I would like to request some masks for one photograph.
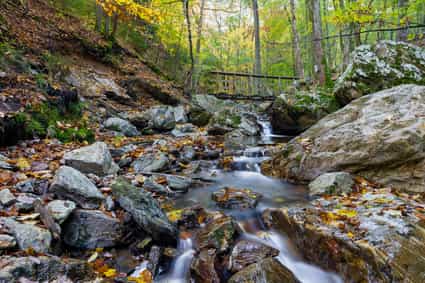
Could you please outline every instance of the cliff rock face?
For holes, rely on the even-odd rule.
[[[280,153],[276,154],[271,162],[263,164],[263,171],[274,176],[300,182],[308,182],[320,175],[327,172],[344,171],[360,175],[382,184],[414,192],[425,192],[425,87],[414,85],[402,85],[356,99],[342,109],[327,116],[299,136],[291,140]]]

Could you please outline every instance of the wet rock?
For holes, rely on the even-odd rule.
[[[149,110],[150,114],[151,124],[153,129],[161,131],[165,131],[172,130],[175,126],[176,124],[175,119],[174,112],[172,107],[164,106],[156,106],[158,107],[154,107]]]
[[[135,172],[138,173],[161,172],[167,169],[169,165],[169,161],[168,157],[165,153],[159,152],[157,153],[151,153],[143,154],[140,158],[133,162],[132,166],[133,166]]]
[[[182,150],[181,157],[183,161],[188,162],[189,162],[195,159],[197,154],[195,150],[192,146],[184,146]]]
[[[180,137],[189,136],[196,132],[198,130],[197,127],[192,124],[187,123],[185,124],[180,124],[176,125],[174,129],[171,132],[172,135],[176,137]]]
[[[150,196],[150,195],[139,188],[133,186],[121,178],[118,178],[112,186],[114,196],[121,207],[130,213],[135,222],[145,231],[151,235],[156,239],[160,239],[164,242],[173,243],[176,241],[178,231],[175,226],[170,223],[166,215],[160,207],[157,201]]]
[[[108,119],[104,122],[104,126],[108,129],[113,130],[120,132],[126,136],[129,137],[133,137],[141,135],[137,128],[128,121],[120,118],[113,117]]]
[[[160,264],[161,256],[163,252],[163,250],[161,247],[157,246],[152,246],[152,247],[149,253],[148,260],[149,262],[147,267],[150,271],[153,276],[154,278],[158,272],[159,264]]]
[[[219,283],[220,281],[219,277],[215,269],[214,264],[216,256],[214,249],[205,249],[195,256],[194,260],[192,261],[190,269],[191,269],[191,275],[195,280],[195,282],[215,283]]]
[[[49,185],[47,180],[42,180],[28,179],[30,180],[25,180],[20,182],[15,185],[15,189],[23,193],[31,193],[41,195],[47,192],[48,188],[48,184]]]
[[[9,170],[13,170],[15,169],[14,166],[13,166],[7,162],[8,158],[7,159],[4,155],[0,154],[0,169]]]
[[[11,193],[9,189],[4,189],[0,191],[0,204],[3,206],[8,206],[14,204],[16,200],[15,196]]]
[[[317,198],[309,205],[298,205],[288,208],[267,210],[263,215],[264,222],[271,228],[284,232],[307,260],[316,264],[327,270],[334,270],[343,277],[344,282],[422,282],[425,277],[425,231],[424,223],[416,216],[414,208],[419,204],[406,194],[397,195],[392,193],[390,189],[376,189],[365,187],[366,192],[361,194],[355,193],[345,196],[330,196]]]
[[[231,283],[248,283],[246,282],[255,283],[283,283],[281,282],[290,283],[297,283],[299,282],[292,273],[292,272],[282,265],[280,262],[273,258],[268,258],[256,263],[251,265],[240,271],[231,277],[228,282]]]
[[[105,201],[105,208],[107,211],[111,211],[114,210],[115,207],[115,203],[112,197],[110,196],[108,196]]]
[[[34,205],[36,200],[40,199],[39,197],[33,194],[27,193],[22,193],[21,195],[20,193],[16,199],[16,202],[15,206],[19,212],[26,212],[30,211],[34,209]]]
[[[212,194],[212,199],[216,202],[218,206],[227,209],[240,209],[255,208],[258,202],[262,195],[251,190],[247,189],[239,189],[226,187],[217,191]]]
[[[241,240],[234,246],[232,251],[229,262],[229,269],[233,272],[237,272],[249,265],[260,261],[266,258],[270,257],[274,257],[279,255],[279,250],[276,249],[258,242],[246,240]]]
[[[9,235],[4,234],[0,234],[0,250],[12,249],[13,248],[16,246],[16,242],[15,238]]]
[[[24,282],[30,282],[25,280],[33,280],[31,282],[69,282],[68,279],[72,282],[91,282],[96,276],[94,272],[85,261],[67,258],[65,261],[58,257],[48,256],[41,256],[35,257],[31,256],[27,257],[2,256],[0,260],[0,282],[20,283]]]
[[[207,130],[208,134],[214,136],[221,136],[226,134],[232,131],[234,129],[230,127],[217,124],[212,124],[214,125],[210,125]]]
[[[293,91],[293,92],[281,94],[274,102],[270,110],[271,122],[272,127],[275,132],[280,133],[293,135],[301,132],[313,125],[319,120],[325,116],[339,109],[340,107],[334,96],[318,91]]]
[[[231,217],[227,216],[223,214],[218,214],[206,224],[205,228],[198,232],[196,236],[196,241],[198,245],[199,249],[211,248],[215,248],[220,252],[226,251],[230,246],[236,234],[236,225]]]
[[[425,84],[425,52],[424,48],[403,42],[387,41],[381,41],[373,45],[362,45],[356,48],[351,55],[351,62],[345,71],[338,79],[335,86],[334,92],[341,105],[346,105],[351,101],[364,95],[402,84],[410,83],[421,84]]]
[[[102,176],[110,174],[114,174],[120,169],[113,161],[110,153],[106,144],[102,142],[97,142],[89,146],[84,147],[65,153],[64,158],[65,164],[78,170],[84,173],[92,173],[97,175]]]
[[[66,244],[75,248],[88,249],[92,249],[106,247],[112,247],[119,244],[124,236],[125,228],[118,219],[107,216],[103,212],[95,210],[90,210],[76,209],[71,215],[67,221],[63,224],[63,239]]]
[[[143,188],[147,189],[149,191],[162,194],[168,194],[168,190],[162,185],[157,183],[154,177],[152,176],[148,177],[150,178],[146,178],[143,184]]]
[[[248,136],[252,136],[259,135],[260,131],[260,128],[256,120],[256,117],[252,115],[243,115],[241,119],[241,123],[239,124],[238,128],[243,135]]]
[[[192,181],[190,178],[181,176],[173,175],[167,175],[166,177],[169,188],[175,191],[182,192],[187,192],[192,183]]]
[[[384,185],[414,192],[425,192],[425,182],[425,145],[423,137],[425,133],[425,118],[421,113],[425,113],[425,86],[403,85],[365,96],[357,99],[338,111],[325,117],[298,137],[291,140],[280,153],[274,155],[273,161],[263,163],[263,172],[279,177],[300,182],[308,182],[327,172],[343,171],[362,176]]]
[[[55,200],[53,200],[47,204],[47,208],[57,223],[61,224],[65,221],[74,210],[76,207],[75,203],[71,201]]]
[[[150,113],[148,112],[131,112],[126,115],[126,119],[128,119],[130,123],[140,130],[144,130],[144,129],[149,127],[150,115]]]
[[[19,247],[21,250],[25,250],[32,249],[37,252],[42,253],[48,253],[52,239],[51,235],[49,231],[31,224],[22,224],[10,218],[2,218],[0,221],[4,223],[5,226],[16,239]]]
[[[173,108],[174,118],[176,123],[187,123],[188,120],[184,106],[178,106]]]
[[[58,170],[52,184],[50,188],[50,192],[52,192],[60,198],[67,200],[71,200],[78,204],[81,207],[90,209],[99,207],[100,203],[104,200],[103,196],[93,183],[85,176],[78,171],[70,167],[66,166],[61,166]]]
[[[309,185],[309,194],[313,196],[314,195],[331,194],[336,194],[347,193],[351,192],[354,183],[353,179],[349,173],[343,172],[334,172],[330,173],[326,173],[321,175],[312,181]]]

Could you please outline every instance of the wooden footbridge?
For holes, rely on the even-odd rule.
[[[243,100],[266,101],[273,101],[279,94],[283,93],[285,88],[293,81],[298,80],[298,77],[256,74],[236,72],[215,71],[211,71],[207,74],[210,82],[213,86],[214,92],[209,92],[207,93],[221,99]]]

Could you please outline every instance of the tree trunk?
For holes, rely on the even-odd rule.
[[[343,37],[344,29],[347,25],[342,25],[339,29],[339,35],[340,47],[342,54],[342,66],[344,70],[347,67],[349,63],[350,49],[350,38],[348,37]],[[345,9],[345,5],[344,0],[339,0],[339,7],[343,12]],[[334,6],[336,7],[335,3]]]
[[[95,29],[97,32],[101,32],[102,21],[103,11],[102,7],[98,4],[94,4],[96,5],[96,20]]]
[[[192,87],[193,83],[192,83],[194,67],[193,43],[192,36],[191,25],[189,11],[189,0],[183,0],[183,11],[186,21],[186,22],[188,33],[189,52],[190,58],[190,68],[185,84],[185,93],[187,93],[191,94],[192,90]]]
[[[297,30],[296,17],[296,12],[294,0],[289,0],[290,6],[290,19],[292,34],[293,51],[294,61],[295,70],[296,76],[297,76],[301,79],[305,78],[304,77],[304,70],[303,65],[299,40],[299,35]]]
[[[109,16],[105,14],[104,30],[105,37],[109,37],[110,33],[110,18]]]
[[[408,22],[402,23],[406,15],[406,11],[408,3],[408,0],[398,0],[398,25],[401,26],[408,26]],[[398,41],[407,41],[408,31],[407,29],[397,30],[396,39]]]
[[[260,74],[262,73],[261,60],[261,53],[260,34],[259,19],[258,4],[257,0],[252,0],[252,6],[254,22],[254,34],[255,52],[254,73],[256,74]],[[260,80],[256,78],[254,83],[255,85],[255,94],[259,94],[260,90]]]
[[[320,85],[324,85],[326,80],[325,67],[325,61],[321,39],[322,37],[321,15],[320,12],[320,0],[310,0],[310,6],[312,17],[313,42],[313,54],[314,56],[313,61],[314,63],[313,68],[313,72],[316,80]]]
[[[115,38],[117,32],[118,26],[118,16],[115,12],[113,16],[112,32],[111,37],[114,38]]]
[[[198,85],[200,73],[200,56],[201,46],[202,32],[204,16],[205,0],[201,0],[200,7],[200,11],[199,20],[197,28],[197,38],[196,43],[195,52],[194,73],[194,77],[192,89],[196,90]]]

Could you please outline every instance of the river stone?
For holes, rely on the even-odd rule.
[[[104,199],[103,195],[101,193],[93,183],[85,176],[77,170],[71,167],[65,166],[61,166],[58,170],[51,186],[49,190],[60,198],[67,200],[71,200],[78,204],[80,207],[90,209],[97,208]]]
[[[94,272],[90,267],[86,261],[73,259],[69,258],[63,259],[53,256],[30,256],[26,257],[2,256],[0,260],[0,282],[16,283],[31,282],[59,282],[63,283],[68,282],[92,282],[96,276]]]
[[[309,185],[309,194],[312,196],[316,195],[329,194],[336,194],[347,193],[351,192],[354,183],[353,179],[349,173],[343,172],[334,172],[330,173],[326,173],[321,175],[312,181]]]
[[[102,176],[110,174],[114,174],[118,172],[119,168],[113,161],[110,153],[108,148],[106,144],[102,142],[96,142],[94,144],[74,150],[70,152],[65,153],[64,158],[65,164],[87,174],[92,173],[97,175]]]
[[[239,124],[238,128],[243,135],[248,136],[254,136],[259,135],[260,131],[260,128],[256,120],[256,117],[252,115],[243,115],[241,119],[241,123]]]
[[[175,126],[176,125],[175,118],[173,108],[168,106],[157,106],[155,107],[154,107],[149,110],[151,122],[150,120],[151,126],[154,130],[165,131],[172,130]]]
[[[21,195],[20,193],[16,199],[16,203],[15,206],[18,211],[21,212],[28,212],[34,209],[34,207],[35,201],[40,199],[39,196],[29,193],[22,193]]]
[[[194,278],[195,282],[214,283],[220,283],[219,277],[215,269],[214,265],[216,257],[215,249],[203,249],[200,253],[196,255],[191,264],[190,268],[191,272],[191,276]]]
[[[4,234],[0,234],[0,250],[10,249],[15,247],[16,245],[16,239],[12,236]]]
[[[193,135],[197,131],[197,127],[192,124],[188,123],[184,124],[180,124],[176,125],[174,129],[171,132],[172,135],[176,137],[181,137]]]
[[[291,140],[280,153],[275,154],[271,161],[263,163],[263,172],[279,177],[299,182],[308,182],[326,172],[344,171],[367,178],[384,185],[413,192],[425,192],[425,115],[425,87],[414,85],[402,85],[356,99],[342,109],[327,116],[299,136]]]
[[[21,250],[25,250],[32,249],[37,252],[42,253],[48,253],[52,239],[51,235],[49,231],[31,224],[23,224],[16,221],[10,218],[3,218],[1,220],[11,233],[13,234],[17,241],[18,245]]]
[[[187,192],[187,191],[192,183],[192,179],[187,177],[180,176],[174,175],[167,175],[166,177],[169,188],[175,191],[183,192]]]
[[[133,125],[128,121],[120,118],[114,117],[107,119],[104,123],[105,128],[118,131],[128,137],[133,137],[138,136],[141,134],[140,133],[134,125]]]
[[[232,217],[219,213],[206,223],[206,226],[197,233],[196,237],[196,241],[199,249],[210,248],[216,249],[220,252],[224,252],[229,248],[233,241],[236,234],[236,225],[232,218]]]
[[[157,152],[159,153],[149,153],[143,154],[140,158],[133,162],[132,166],[133,166],[135,172],[138,173],[155,172],[159,172],[163,171],[167,169],[169,164],[169,160],[166,154],[161,152]]]
[[[174,225],[170,223],[166,215],[162,210],[158,202],[147,193],[141,189],[131,185],[122,178],[118,178],[112,185],[113,194],[121,207],[132,215],[135,222],[145,231],[151,235],[156,239],[160,240],[163,242],[174,243],[176,242],[178,230]]]
[[[338,79],[335,86],[334,92],[341,105],[345,105],[351,101],[364,95],[395,86],[408,83],[425,84],[425,49],[405,42],[397,42],[385,40],[372,45],[362,45],[358,47],[352,52],[350,63],[345,71]]]
[[[234,246],[230,256],[229,265],[229,269],[233,271],[233,272],[237,272],[249,265],[260,261],[263,259],[270,257],[274,257],[279,255],[279,250],[276,249],[258,242],[246,240],[241,240]]]
[[[187,117],[186,112],[183,105],[182,107],[181,105],[173,108],[174,118],[176,123],[187,123]]]
[[[226,187],[224,188],[212,193],[212,199],[216,202],[219,207],[227,209],[242,209],[255,208],[258,202],[262,197],[262,195],[249,189],[239,189]]]
[[[299,282],[295,277],[290,270],[283,266],[279,261],[275,259],[270,257],[259,262],[258,263],[252,264],[235,274],[229,279],[228,283],[283,283],[281,282],[290,283],[297,283]]]
[[[60,224],[62,224],[74,210],[76,208],[76,204],[74,202],[66,200],[65,201],[61,200],[55,200],[53,201],[52,201],[47,204],[47,208],[48,210],[56,221]]]
[[[8,206],[14,203],[16,200],[15,196],[11,193],[9,189],[4,189],[0,191],[0,204],[3,206]]]
[[[275,132],[289,135],[297,134],[305,130],[314,124],[319,120],[330,113],[334,112],[340,108],[334,96],[322,92],[318,90],[312,91],[300,91],[297,90],[279,95],[274,101],[270,110],[271,122],[272,127]]]
[[[71,215],[67,221],[63,224],[63,239],[66,244],[73,247],[83,249],[93,249],[98,248],[113,247],[119,244],[124,236],[125,229],[122,223],[118,219],[107,216],[102,211],[77,209]]]

